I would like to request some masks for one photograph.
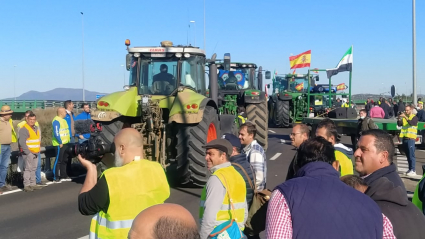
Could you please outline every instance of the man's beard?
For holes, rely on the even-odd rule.
[[[116,150],[114,156],[115,157],[114,161],[114,165],[115,167],[119,167],[123,166],[123,160],[120,156],[118,150]]]

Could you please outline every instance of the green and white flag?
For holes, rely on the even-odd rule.
[[[329,78],[333,76],[338,74],[340,72],[346,71],[350,71],[352,70],[353,58],[352,49],[353,47],[351,46],[347,52],[344,55],[336,67],[336,68],[326,70],[327,74],[328,79]]]

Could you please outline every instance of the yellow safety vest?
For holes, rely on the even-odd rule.
[[[417,126],[410,126],[405,118],[403,118],[403,125],[400,134],[399,138],[406,138],[415,139],[416,141],[417,135]],[[412,120],[415,115],[413,114],[412,114],[407,118],[410,120]]]
[[[349,158],[343,153],[337,150],[335,150],[335,156],[337,161],[339,161],[340,166],[340,170],[341,176],[343,176],[353,174],[353,164],[350,158]]]
[[[244,116],[238,115],[238,117],[239,127],[246,122],[246,118],[242,117]]]
[[[20,129],[27,123],[25,120],[21,122],[17,125],[18,129]],[[36,120],[35,125],[35,126],[39,127],[39,124]]]
[[[421,211],[422,213],[423,211],[423,202],[419,199],[418,194],[419,189],[419,185],[425,177],[425,175],[424,175],[417,185],[412,199],[412,203],[418,207]]]
[[[62,118],[58,116],[57,116],[53,119],[52,124],[56,119],[60,124],[59,134],[62,142],[62,144],[66,144],[70,142],[70,138],[69,131],[68,123]],[[60,145],[59,143],[54,136],[54,133],[55,129],[53,129],[52,134],[52,144],[53,146],[57,146]]]
[[[216,215],[216,226],[231,219],[231,215],[233,215],[232,218],[238,223],[243,223],[245,218],[246,192],[246,184],[242,176],[235,170],[233,166],[222,168],[215,171],[212,175],[217,176],[225,188],[226,189],[226,193],[223,200],[221,208]],[[200,207],[199,218],[202,219],[204,214],[205,207],[204,206],[206,199],[206,187],[205,185],[202,191]],[[232,200],[234,207],[234,214],[232,214],[229,197],[228,194],[229,194]],[[245,228],[240,228],[242,231]]]
[[[11,119],[9,119],[9,123],[11,127],[12,131],[12,143],[17,142],[17,135],[13,125],[13,120]]]
[[[349,106],[349,104],[348,103],[344,103],[344,105],[343,103],[341,107],[345,107],[348,108]]]
[[[29,134],[29,138],[26,140],[26,144],[28,148],[32,153],[37,154],[41,151],[40,150],[41,138],[39,129],[37,127],[37,132],[35,132],[33,128],[31,128],[28,124],[24,124],[23,128],[24,127],[28,130]]]
[[[120,167],[116,167],[105,170],[101,177],[105,177],[108,186],[110,203],[107,212],[101,211],[92,218],[90,229],[90,238],[127,238],[130,228],[135,217],[143,210],[154,205],[161,204],[170,196],[170,189],[163,169],[159,163],[146,160],[135,160],[130,163]]]

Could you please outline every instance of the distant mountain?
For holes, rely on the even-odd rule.
[[[23,94],[18,97],[15,98],[18,100],[53,100],[62,101],[69,100],[78,101],[82,101],[83,97],[82,96],[82,89],[62,88],[57,88],[52,90],[44,92],[32,91],[27,92]],[[86,101],[95,101],[96,99],[96,95],[101,94],[106,94],[92,91],[85,90],[85,97]],[[7,99],[3,99],[6,100],[13,100],[13,98],[9,98]]]

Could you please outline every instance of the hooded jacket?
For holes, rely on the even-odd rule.
[[[390,165],[375,171],[371,174],[364,178],[364,182],[368,185],[370,186],[372,183],[380,178],[384,177],[391,181],[395,186],[399,186],[404,190],[402,191],[406,192],[406,189],[403,182],[402,181],[396,170],[397,170],[395,165],[392,162]],[[407,195],[405,192],[405,196],[407,200]]]
[[[393,226],[394,235],[399,239],[420,239],[425,238],[425,217],[417,207],[407,199],[405,190],[398,186],[394,186],[394,184],[385,177],[381,177],[373,182],[366,191],[365,194],[371,197],[378,205],[383,213],[391,222]]]

